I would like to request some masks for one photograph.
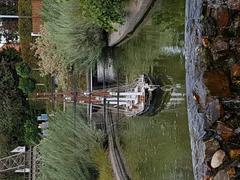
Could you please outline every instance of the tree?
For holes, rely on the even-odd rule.
[[[18,12],[18,0],[1,0],[0,3],[0,14],[5,15],[16,15]]]
[[[7,136],[14,136],[10,134],[13,132],[11,131],[16,130],[15,134],[18,134],[19,128],[20,125],[23,119],[24,112],[23,105],[23,97],[17,88],[18,84],[18,79],[14,64],[20,60],[20,57],[18,53],[13,49],[4,49],[4,50],[0,52],[0,97],[1,101],[0,106],[0,134],[3,134]]]
[[[2,25],[0,28],[0,37],[3,37],[8,45],[8,43],[16,43],[18,39],[18,20],[16,19],[6,18],[8,19],[0,19],[1,23],[2,21]],[[1,0],[0,3],[0,15],[17,15],[18,13],[18,0]]]

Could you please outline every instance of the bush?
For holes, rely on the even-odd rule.
[[[29,78],[20,78],[18,87],[23,93],[27,95],[28,94],[34,91],[35,89],[35,81]]]
[[[31,69],[28,65],[27,63],[23,62],[19,63],[16,65],[16,71],[19,76],[23,78],[29,78],[30,77]]]
[[[114,30],[113,25],[115,23],[123,23],[122,0],[80,0],[81,7],[82,7],[81,11],[84,16],[91,19],[95,24],[107,31],[111,31]]]
[[[28,119],[24,125],[24,138],[26,145],[31,146],[33,146],[39,143],[39,138],[38,134],[39,130],[37,126],[38,125],[34,123],[29,120]]]

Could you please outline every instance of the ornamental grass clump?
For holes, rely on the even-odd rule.
[[[44,26],[45,26],[48,33],[48,37],[55,46],[54,52],[60,56],[63,61],[63,65],[66,67],[78,66],[78,69],[83,69],[87,66],[91,64],[99,59],[103,48],[106,44],[103,39],[102,30],[82,15],[81,4],[80,6],[79,0],[57,1],[53,0],[44,0],[43,15]]]
[[[94,152],[96,148],[99,148],[99,140],[100,134],[93,130],[87,125],[84,122],[83,118],[79,117],[75,119],[72,112],[69,113],[57,112],[55,116],[49,121],[48,137],[41,142],[40,147],[40,152],[42,160],[42,165],[40,170],[41,174],[40,179],[44,180],[49,179],[61,179],[82,180],[97,179],[98,173],[97,169],[91,157]]]

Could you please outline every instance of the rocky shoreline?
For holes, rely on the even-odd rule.
[[[188,0],[187,4],[185,48],[186,50],[186,71],[187,95],[189,123],[192,145],[193,164],[195,179],[212,179],[217,180],[224,179],[240,179],[240,97],[240,18],[240,0],[201,0],[203,1]]]

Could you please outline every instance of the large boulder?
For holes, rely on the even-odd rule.
[[[226,97],[230,95],[231,93],[230,94],[229,80],[226,74],[222,71],[207,71],[209,72],[205,72],[203,78],[204,78],[204,82],[209,91],[209,94],[213,96],[224,97]]]

